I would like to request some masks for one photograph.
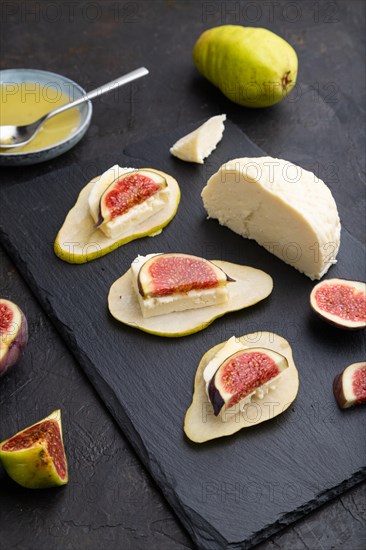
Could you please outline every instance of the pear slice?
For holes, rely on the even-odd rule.
[[[217,353],[225,346],[226,342],[221,343],[208,350],[199,363],[196,373],[194,385],[194,392],[192,402],[185,415],[184,428],[185,433],[190,440],[197,443],[202,443],[217,438],[231,435],[239,430],[253,426],[273,418],[285,411],[296,398],[299,386],[298,372],[294,363],[291,348],[288,342],[280,336],[273,333],[257,331],[257,333],[246,335],[238,338],[241,344],[248,348],[265,348],[284,356],[287,361],[288,367],[283,370],[275,382],[275,387],[261,399],[256,394],[242,409],[239,403],[222,414],[215,416],[213,407],[206,393],[206,383],[204,379],[204,370]]]
[[[178,140],[170,149],[170,153],[181,160],[194,163],[203,164],[205,159],[213,152],[222,138],[224,130],[224,122],[226,119],[226,115],[224,114],[212,117],[195,130]]]
[[[94,178],[82,189],[74,206],[67,215],[54,243],[54,251],[59,258],[69,263],[84,263],[101,257],[119,247],[133,240],[147,236],[153,236],[159,233],[174,217],[177,211],[180,200],[180,189],[177,181],[171,176],[155,169],[146,168],[147,171],[152,172],[166,181],[169,191],[169,199],[165,207],[140,223],[133,226],[117,237],[108,237],[100,229],[95,227],[98,215],[99,203],[95,200],[112,182],[111,178],[116,172],[114,171],[105,178]],[[122,173],[132,172],[133,169],[126,168],[117,173],[117,177]]]
[[[209,260],[224,272],[229,277],[234,280],[227,285],[229,297],[227,302],[206,307],[176,312],[144,318],[142,314],[136,293],[133,287],[131,268],[111,286],[108,298],[108,305],[110,312],[118,321],[146,332],[165,337],[179,337],[188,335],[202,330],[212,323],[215,319],[232,311],[240,310],[250,306],[266,298],[272,292],[273,284],[272,278],[266,273],[254,268],[217,260]]]

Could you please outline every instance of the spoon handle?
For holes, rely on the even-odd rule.
[[[89,92],[84,95],[78,99],[62,106],[52,111],[46,115],[42,120],[42,122],[54,116],[83,103],[108,92],[114,90],[119,87],[135,80],[144,76],[148,74],[149,72],[145,67],[141,67],[124,75]]]

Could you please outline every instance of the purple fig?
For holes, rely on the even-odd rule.
[[[28,329],[26,317],[17,305],[10,301],[5,299],[0,299],[0,377],[4,374],[13,366],[18,362],[22,355],[28,340]]]
[[[229,409],[247,397],[249,397],[279,376],[288,366],[287,359],[283,356],[275,351],[263,348],[249,348],[242,351],[238,351],[229,357],[222,363],[209,383],[208,390],[209,398],[213,407],[215,417],[219,414],[223,407]]]
[[[342,372],[335,377],[333,384],[333,391],[339,407],[343,409],[348,408],[354,405],[365,404],[366,402],[366,361],[355,363],[345,368]]]
[[[112,182],[103,194],[100,199],[98,220],[95,227],[99,227],[103,223],[107,223],[117,217],[124,214],[134,207],[142,203],[167,186],[167,181],[157,172],[146,170],[138,170],[126,174]]]
[[[230,281],[234,281],[224,271],[213,263],[205,259],[187,254],[170,253],[155,255],[144,263],[139,272],[138,277],[138,286],[140,294],[144,297],[158,297],[167,296],[176,293],[185,293],[191,290],[205,290],[223,285]]]
[[[358,281],[352,281],[344,279],[329,279],[321,282],[314,286],[310,296],[310,302],[311,306],[316,313],[325,320],[339,328],[354,329],[366,328],[366,283]]]

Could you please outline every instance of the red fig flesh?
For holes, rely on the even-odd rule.
[[[341,279],[329,279],[316,284],[311,293],[310,302],[313,310],[325,320],[341,328],[354,329],[366,328],[366,283]]]
[[[223,408],[229,409],[244,399],[251,396],[258,390],[279,376],[288,366],[287,359],[283,356],[275,351],[263,348],[248,348],[248,349],[234,353],[222,363],[209,383],[208,388],[208,395],[214,410],[214,415],[217,416]]]
[[[155,256],[143,264],[138,275],[138,286],[140,294],[144,297],[159,297],[168,296],[177,293],[186,293],[192,290],[205,290],[213,288],[223,285],[232,280],[224,271],[209,261],[192,255],[171,253],[173,254],[163,254]]]
[[[142,203],[167,186],[166,180],[156,172],[151,172],[147,170],[137,170],[126,175],[114,181],[106,190],[103,194],[100,200],[99,213],[99,218],[96,227],[100,226],[103,223],[107,223],[117,217],[124,214],[134,207]]]
[[[0,459],[9,476],[15,481],[26,488],[47,488],[66,484],[68,480],[67,462],[63,444],[61,420],[61,412],[57,410],[43,420],[23,430],[0,444]]]
[[[9,300],[4,299],[0,299],[0,376],[4,374],[13,366],[18,362],[22,355],[28,340],[28,331],[27,322],[25,316],[18,306]]]
[[[355,363],[345,368],[342,372],[335,377],[333,384],[333,388],[334,394],[340,408],[348,408],[354,405],[365,404],[366,402],[366,361]]]

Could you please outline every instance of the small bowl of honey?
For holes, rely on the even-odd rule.
[[[21,125],[31,123],[60,106],[82,97],[86,94],[85,90],[75,82],[63,76],[47,71],[31,69],[11,69],[0,71],[0,125]],[[0,149],[0,165],[27,165],[39,163],[56,157],[72,148],[84,135],[90,124],[92,113],[92,102],[87,101],[58,115],[44,123],[37,135],[26,145],[12,149]]]

